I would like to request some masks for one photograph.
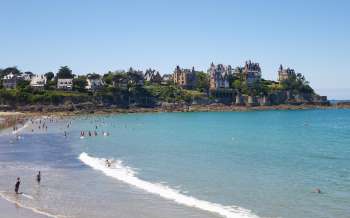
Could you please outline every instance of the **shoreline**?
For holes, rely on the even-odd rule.
[[[26,113],[18,112],[1,112],[0,110],[0,132],[10,128],[13,127],[18,126],[16,125],[24,126],[28,118],[28,116]]]
[[[44,215],[33,211],[16,203],[9,201],[2,197],[0,197],[0,209],[2,212],[2,214],[9,216],[7,217],[26,218],[44,218],[49,217]]]
[[[295,110],[330,109],[350,109],[350,104],[336,105],[313,105],[309,104],[297,105],[289,105],[285,104],[281,105],[265,106],[242,106],[219,104],[212,104],[208,105],[171,105],[159,107],[154,107],[150,108],[144,107],[130,107],[128,108],[112,107],[81,108],[72,110],[66,110],[63,108],[58,107],[51,111],[50,108],[40,108],[43,110],[25,110],[13,112],[0,112],[0,118],[7,118],[15,116],[19,117],[20,124],[24,124],[28,117],[51,115],[60,116],[69,116],[80,115],[95,114],[99,115],[104,114],[114,114],[137,113],[150,113],[173,112],[244,112],[282,110],[280,111]],[[5,128],[0,126],[0,129],[8,128],[16,124],[16,122],[8,122]]]
[[[42,215],[41,216],[40,211],[45,212],[40,209],[40,207],[26,207],[26,205],[20,206],[20,208],[16,208],[16,203],[13,204],[15,205],[10,205],[14,202],[7,202],[7,200],[4,200],[0,198],[0,208],[4,213],[4,214],[9,216],[7,217],[15,217],[19,218],[23,217],[36,218],[47,217],[51,217],[49,216]],[[328,110],[328,109],[332,110],[334,108],[330,107],[295,107],[295,106],[291,108],[293,109],[287,109],[291,107],[278,107],[278,109],[274,107],[274,110],[298,110],[296,109],[305,110],[312,109]],[[258,109],[254,108],[249,108],[252,109],[257,109],[255,110],[246,110],[247,108],[242,106],[240,111],[268,111],[272,107],[258,107]],[[217,106],[216,108],[221,110],[224,111],[224,109],[231,110],[231,111],[234,109],[238,112],[240,108],[224,107],[220,107],[216,105]],[[39,117],[37,116],[45,117],[45,114],[39,113],[34,115],[33,112],[31,115],[34,117]],[[67,114],[67,117],[63,117],[63,119],[67,119],[68,120],[70,119],[69,115],[75,115],[73,114]],[[26,117],[30,119],[30,114],[23,113],[28,116]],[[144,113],[150,112],[149,113],[155,112],[150,110],[146,112],[144,110]],[[194,110],[202,109],[204,108],[191,108]],[[131,109],[125,109],[123,112],[128,113],[124,111],[128,111]],[[50,114],[53,116],[58,116],[58,114]],[[212,110],[208,112],[212,112],[214,108],[208,108]],[[265,116],[261,112],[259,116]],[[66,114],[62,113],[60,115],[64,116]],[[39,211],[39,214],[36,213],[35,210]],[[140,113],[140,111],[138,111],[134,113]],[[214,205],[215,209],[218,205]],[[64,217],[59,215],[56,217]],[[211,201],[208,203],[213,202],[217,202],[215,201]],[[196,201],[200,203],[202,201]],[[249,207],[243,207],[246,208],[251,208]],[[174,111],[172,112],[176,112],[178,111]],[[96,112],[97,116],[98,112]],[[331,112],[333,111],[328,111]],[[95,114],[90,114],[93,115]],[[206,114],[201,114],[204,115]],[[216,208],[215,211],[217,210]]]

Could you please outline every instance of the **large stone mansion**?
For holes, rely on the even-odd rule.
[[[255,63],[251,61],[246,61],[244,67],[238,67],[234,70],[230,65],[216,64],[212,63],[207,71],[209,79],[209,90],[215,90],[226,89],[230,88],[230,77],[234,76],[238,77],[247,82],[247,85],[250,86],[261,79],[261,69],[259,63]],[[177,66],[174,71],[173,76],[173,80],[175,84],[184,88],[191,88],[195,86],[198,71],[188,69],[183,69]]]
[[[230,87],[229,82],[229,76],[232,75],[232,68],[230,65],[226,66],[222,64],[214,65],[214,63],[211,63],[209,70],[208,68],[209,80],[209,87],[211,90],[215,90],[228,88]]]
[[[296,75],[294,69],[288,68],[283,68],[283,67],[281,64],[278,71],[278,81],[281,82],[285,80],[287,80],[293,76],[295,76]]]
[[[193,66],[192,69],[184,69],[177,66],[174,71],[173,76],[173,80],[175,84],[184,88],[191,88],[195,86],[196,84],[196,76],[197,70],[196,72]]]

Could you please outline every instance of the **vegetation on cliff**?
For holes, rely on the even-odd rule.
[[[219,101],[224,98],[234,103],[236,95],[262,97],[270,97],[270,104],[278,104],[297,97],[304,99],[317,96],[303,75],[299,74],[292,76],[286,80],[278,82],[262,79],[249,86],[240,74],[231,75],[229,79],[229,89],[224,90],[222,95],[220,90],[214,93],[209,89],[209,75],[204,72],[197,72],[197,77],[194,87],[184,89],[176,85],[171,81],[163,81],[159,75],[150,80],[145,80],[142,72],[135,70],[131,68],[127,71],[119,71],[109,72],[101,76],[96,73],[85,75],[74,76],[69,67],[63,66],[58,71],[56,75],[51,72],[45,74],[47,81],[44,88],[39,90],[32,87],[29,81],[23,80],[18,81],[16,88],[12,89],[6,89],[0,86],[0,104],[13,106],[28,105],[55,105],[69,103],[84,103],[88,102],[98,105],[114,105],[126,107],[131,105],[142,106],[153,106],[165,103],[186,103]],[[72,90],[58,90],[56,86],[57,79],[74,78]],[[103,86],[95,90],[86,90],[87,78],[103,80]],[[4,76],[10,72],[18,74],[22,73],[15,67],[0,70],[0,75]]]

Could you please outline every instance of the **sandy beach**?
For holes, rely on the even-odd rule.
[[[5,200],[2,198],[0,198],[0,205],[1,217],[6,218],[44,218],[48,216],[41,215],[33,212],[28,209],[22,207],[15,203],[10,202]]]

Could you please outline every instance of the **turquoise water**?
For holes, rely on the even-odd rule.
[[[199,207],[192,210],[182,202],[175,203],[174,199],[159,194],[165,187],[180,193],[173,198],[190,196],[198,200],[239,209],[233,213],[237,215],[232,217],[277,217],[294,218],[298,217],[317,218],[335,217],[346,218],[350,215],[350,110],[304,110],[298,111],[225,112],[185,113],[129,114],[121,115],[80,117],[73,120],[67,138],[62,138],[62,126],[51,131],[53,144],[64,144],[67,148],[59,153],[51,152],[48,158],[40,158],[37,164],[50,162],[50,171],[64,168],[67,172],[61,175],[82,175],[91,184],[90,178],[98,183],[94,189],[86,189],[86,195],[98,198],[98,194],[107,190],[130,190],[128,202],[138,202],[132,197],[142,195],[143,200],[153,206],[143,205],[142,213],[155,208],[164,208],[163,201],[171,204],[161,210],[164,217],[221,217],[217,212],[208,212]],[[107,171],[94,169],[77,159],[84,152],[94,158],[107,158],[115,161],[117,170],[130,170],[131,175],[128,181],[127,174],[105,175]],[[99,135],[79,139],[80,131],[93,131],[96,127]],[[160,184],[160,191],[151,192],[141,185]],[[37,139],[35,147],[48,134],[36,134],[28,133]],[[118,191],[115,195],[102,196],[110,201],[118,202]],[[134,178],[147,184],[132,184]],[[91,207],[95,215],[100,213],[97,207]],[[7,152],[6,163],[14,158]],[[111,136],[102,136],[101,131],[109,132]],[[125,211],[122,217],[134,217]],[[314,191],[318,187],[322,193],[317,195]],[[54,204],[59,204],[61,198],[57,198]],[[180,211],[186,211],[184,216]],[[52,159],[56,160],[52,166]],[[104,211],[100,211],[101,218]],[[72,211],[74,215],[80,214]]]
[[[235,205],[249,209],[259,215],[277,217],[346,217],[350,212],[350,112],[346,110],[311,110],[309,111],[276,111],[229,113],[175,113],[126,115],[110,117],[105,121],[112,134],[111,138],[98,138],[83,141],[85,152],[94,156],[121,159],[127,165],[138,169],[138,177],[151,182],[164,182],[171,187],[177,187],[192,196],[225,205]],[[312,192],[318,187],[324,193],[320,195]]]

